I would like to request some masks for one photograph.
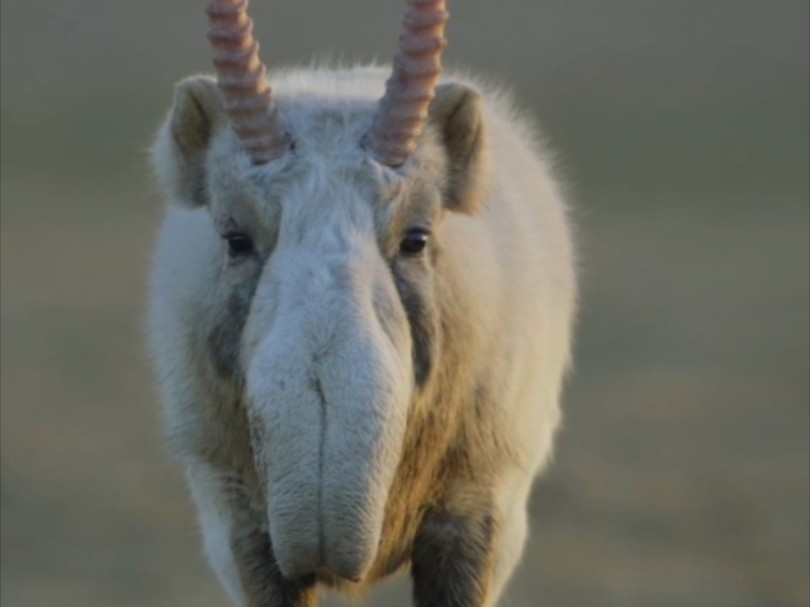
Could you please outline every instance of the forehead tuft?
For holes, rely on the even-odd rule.
[[[208,159],[208,182],[214,204],[221,208],[235,205],[266,206],[270,198],[282,203],[295,200],[295,204],[326,204],[329,199],[344,202],[358,197],[385,207],[389,202],[423,196],[425,182],[435,185],[442,172],[440,158],[432,159],[432,132],[425,133],[424,144],[408,166],[400,170],[393,170],[378,164],[364,148],[364,139],[372,124],[390,70],[375,68],[349,70],[291,71],[274,74],[273,80],[279,112],[294,143],[294,150],[281,158],[261,166],[253,166],[232,130],[224,127],[212,141]]]

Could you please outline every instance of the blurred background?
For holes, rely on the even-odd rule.
[[[576,370],[564,400],[567,416],[553,469],[538,484],[532,501],[532,534],[525,560],[504,601],[506,607],[791,607],[809,605],[808,356],[808,3],[804,0],[610,0],[468,0],[454,4],[449,64],[472,67],[512,87],[525,110],[537,117],[560,157],[579,225],[584,290]],[[2,535],[2,607],[224,606],[227,602],[204,563],[190,501],[163,441],[156,396],[143,345],[145,276],[163,204],[150,185],[145,150],[170,101],[175,80],[210,67],[203,3],[168,0],[159,3],[92,0],[2,0],[1,28],[2,120]],[[255,0],[253,9],[269,63],[305,63],[314,57],[387,60],[393,52],[403,2],[359,0],[288,2]],[[407,585],[400,581],[373,595],[374,607],[406,607]]]

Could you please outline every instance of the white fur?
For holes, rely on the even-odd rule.
[[[199,520],[203,533],[205,553],[211,565],[232,601],[240,606],[246,604],[230,543],[233,521],[233,514],[229,505],[223,498],[225,491],[222,479],[213,471],[203,464],[189,466],[188,475],[192,496],[199,512]]]

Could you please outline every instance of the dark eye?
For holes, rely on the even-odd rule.
[[[400,252],[405,255],[414,256],[420,255],[425,249],[428,243],[430,235],[426,229],[416,228],[408,231],[400,244]]]
[[[226,236],[226,238],[228,244],[229,254],[232,257],[241,257],[252,254],[254,250],[254,244],[251,238],[244,234],[233,234]]]

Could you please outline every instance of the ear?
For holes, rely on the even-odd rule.
[[[174,104],[169,116],[160,131],[152,151],[152,158],[154,170],[161,182],[173,199],[188,206],[197,207],[207,204],[206,169],[206,157],[213,134],[226,122],[221,94],[212,78],[199,76],[183,80],[176,86]]]
[[[440,85],[430,111],[430,122],[437,131],[446,153],[447,163],[446,188],[444,194],[447,207],[451,210],[471,215],[482,209],[488,197],[490,167],[489,154],[482,99],[478,92],[466,85],[454,83]]]

